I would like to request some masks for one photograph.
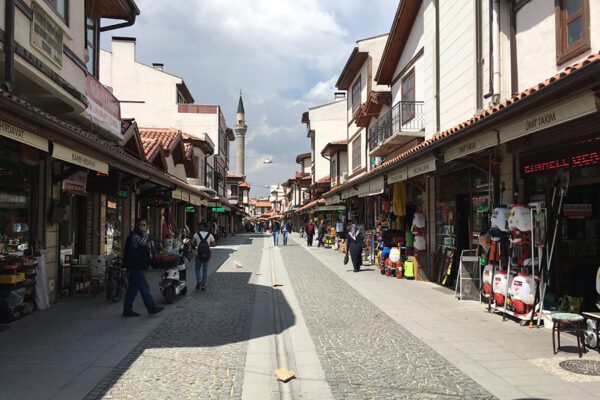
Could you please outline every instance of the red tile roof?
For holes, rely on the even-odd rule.
[[[140,136],[144,139],[156,139],[160,141],[162,145],[164,150],[169,151],[176,145],[178,141],[182,139],[183,133],[181,130],[173,128],[139,128]]]
[[[257,207],[267,207],[269,208],[273,205],[270,202],[266,201],[257,201],[255,205]]]
[[[251,186],[249,182],[245,181],[240,184],[239,185],[240,188],[250,188]]]
[[[148,160],[152,159],[154,155],[161,147],[161,143],[158,139],[154,138],[146,138],[142,137],[141,140],[146,160]]]
[[[317,199],[298,209],[297,212],[301,213],[315,207],[319,205],[325,205],[325,200],[323,199]]]
[[[376,176],[382,171],[397,164],[403,159],[414,154],[425,150],[430,146],[437,142],[444,140],[456,134],[462,130],[504,110],[523,100],[534,93],[542,91],[564,78],[589,65],[600,62],[600,52],[589,55],[586,59],[571,65],[567,67],[562,71],[540,83],[522,91],[505,100],[500,104],[491,106],[475,115],[471,118],[444,131],[436,134],[431,138],[422,142],[391,159],[384,162],[375,168],[363,175],[345,183],[326,193],[322,196],[327,197],[348,187],[354,184],[359,180],[362,181],[372,176]]]

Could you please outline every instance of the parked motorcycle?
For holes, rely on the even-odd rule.
[[[190,239],[184,238],[178,248],[169,252],[158,252],[151,258],[151,266],[155,269],[159,269],[161,272],[159,285],[161,293],[168,304],[171,304],[177,295],[184,295],[187,293],[186,272],[186,261],[185,257],[190,257]]]

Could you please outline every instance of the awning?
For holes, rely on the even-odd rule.
[[[326,205],[324,206],[317,206],[314,211],[317,212],[337,211],[344,211],[346,210],[345,206],[341,205]]]
[[[8,123],[0,120],[0,135],[25,144],[43,151],[48,152],[49,148],[48,140],[44,138],[25,130]]]
[[[436,170],[436,159],[432,157],[423,160],[412,165],[408,167],[408,178],[418,176],[427,173],[432,172]]]
[[[347,198],[353,197],[350,194],[350,190],[346,190],[341,193],[341,199],[344,200],[349,199]],[[352,188],[351,190],[353,190]]]
[[[390,184],[405,181],[408,177],[408,172],[406,166],[401,166],[394,170],[394,171],[387,174],[387,183]]]
[[[102,173],[107,174],[109,173],[109,167],[108,163],[104,162],[80,152],[68,148],[55,142],[53,148],[52,156],[57,159],[92,170]]]
[[[327,198],[325,198],[325,204],[329,206],[330,205],[338,204],[340,203],[338,195],[334,195]]]

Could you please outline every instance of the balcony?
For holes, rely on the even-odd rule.
[[[400,146],[404,145],[415,138],[424,136],[424,102],[417,101],[413,102],[401,101],[394,105],[394,107],[379,119],[376,124],[370,127],[368,131],[369,155],[372,157],[385,157],[391,153]]]

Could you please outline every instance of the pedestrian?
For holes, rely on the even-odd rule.
[[[206,286],[208,271],[208,265],[211,255],[210,247],[216,247],[216,242],[213,235],[209,232],[206,224],[202,222],[199,225],[199,231],[194,235],[192,247],[196,247],[197,251],[195,261],[196,290],[201,289],[202,291],[206,290]]]
[[[320,247],[324,246],[323,240],[326,232],[326,226],[324,220],[321,220],[321,221],[318,228],[318,239],[317,237],[318,243],[318,247]]]
[[[355,224],[351,224],[346,242],[346,253],[348,254],[352,261],[354,272],[359,272],[362,264],[362,252],[364,245],[364,237],[361,231],[357,228]]]
[[[291,227],[287,221],[285,220],[284,220],[281,227],[281,231],[283,240],[283,245],[287,247],[288,235],[291,230]]]
[[[128,273],[128,287],[125,296],[122,315],[125,317],[135,317],[141,315],[133,310],[133,303],[138,291],[139,291],[146,307],[150,315],[158,313],[162,311],[164,307],[156,305],[149,288],[144,272],[150,264],[150,241],[148,233],[148,225],[146,219],[137,219],[135,227],[130,233],[125,242],[123,263]]]
[[[279,221],[275,220],[272,224],[272,231],[274,242],[274,246],[278,246],[279,232],[280,234],[281,229],[281,225]]]
[[[305,229],[307,241],[307,245],[308,247],[312,247],[313,243],[313,239],[315,230],[314,224],[309,220],[307,224]]]

